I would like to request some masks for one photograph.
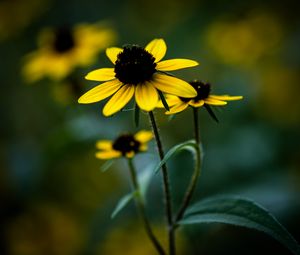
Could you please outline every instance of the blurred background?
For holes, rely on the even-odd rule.
[[[84,80],[85,73],[100,67],[112,67],[104,52],[105,47],[134,43],[144,46],[154,38],[164,38],[168,46],[167,58],[190,58],[200,62],[201,66],[176,72],[177,76],[188,79],[199,79],[212,82],[214,94],[244,95],[244,100],[229,103],[226,107],[215,110],[220,122],[214,122],[203,108],[200,114],[201,137],[205,151],[203,172],[193,201],[217,194],[238,194],[257,201],[275,215],[284,226],[300,241],[300,145],[300,86],[300,25],[298,0],[279,1],[163,0],[60,1],[56,0],[0,0],[0,49],[1,101],[0,180],[0,255],[38,255],[155,254],[137,218],[134,206],[130,204],[112,221],[110,215],[119,198],[130,191],[126,160],[118,159],[107,172],[101,172],[102,161],[95,159],[95,142],[100,139],[114,139],[121,131],[137,132],[133,120],[133,112],[128,109],[110,118],[102,117],[101,110],[105,102],[87,105],[77,105],[77,97],[98,83]],[[251,230],[219,224],[185,227],[178,234],[179,254],[252,254],[263,250],[270,254],[290,254],[286,249],[266,235]],[[156,110],[165,150],[192,137],[192,111],[188,110],[169,121],[162,110]],[[170,162],[174,208],[178,207],[192,171],[192,156],[183,152]],[[147,195],[148,200],[147,209],[157,234],[165,240],[165,234],[160,175],[155,175],[151,181]],[[70,39],[70,33],[79,30],[83,28],[77,37],[91,50],[81,49],[90,57],[70,56],[70,60],[61,56],[77,45]],[[158,159],[153,141],[149,153],[136,156],[135,162],[140,171],[150,169]],[[147,115],[142,113],[140,128],[150,129]],[[59,35],[70,40],[66,46],[55,41]],[[48,50],[54,42],[57,56]],[[95,36],[94,40],[83,40],[89,33]],[[88,24],[97,24],[95,30],[89,30]]]

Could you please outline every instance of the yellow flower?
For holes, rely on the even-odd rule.
[[[48,77],[57,80],[61,80],[71,73],[77,66],[87,66],[95,62],[98,53],[114,42],[116,36],[113,30],[98,23],[96,24],[77,24],[74,28],[66,27],[62,27],[55,30],[53,29],[48,29],[43,31],[38,39],[39,46],[37,50],[29,54],[25,59],[25,63],[22,70],[25,78],[28,82],[34,82],[44,77]]]
[[[135,154],[139,152],[143,152],[147,150],[147,143],[153,138],[153,134],[149,131],[142,130],[137,133],[133,135],[131,134],[124,134],[119,136],[115,141],[105,140],[101,140],[97,142],[96,146],[100,151],[96,153],[96,157],[100,159],[109,159],[116,158],[124,156],[128,158],[132,158]]]
[[[255,10],[243,15],[243,18],[231,21],[221,20],[215,22],[208,26],[208,30],[205,34],[207,44],[220,60],[227,64],[236,65],[240,67],[256,67],[260,62],[263,57],[268,56],[277,48],[284,34],[282,25],[276,17],[271,15],[266,12],[256,11]]]
[[[204,83],[200,81],[195,80],[189,83],[194,87],[197,92],[197,96],[190,98],[184,98],[176,96],[170,95],[166,95],[166,100],[169,106],[170,106],[170,110],[165,113],[168,114],[173,114],[178,113],[184,110],[189,106],[196,107],[194,108],[200,107],[204,105],[223,106],[227,104],[226,100],[227,101],[240,100],[244,97],[240,96],[218,95],[210,95],[211,89],[211,85],[208,83]],[[160,101],[156,107],[163,108],[162,102]]]
[[[135,94],[135,100],[137,104],[142,110],[149,111],[153,110],[156,106],[159,100],[159,91],[183,97],[192,97],[196,96],[196,91],[186,82],[182,80],[166,74],[165,72],[191,67],[198,65],[196,61],[185,59],[174,59],[161,61],[166,53],[167,47],[163,39],[154,39],[144,48],[137,45],[128,45],[121,48],[114,47],[106,49],[106,55],[114,65],[114,68],[103,68],[90,72],[86,77],[87,80],[100,81],[107,81],[90,90],[80,97],[78,102],[86,104],[100,101],[110,96],[112,96],[103,109],[103,115],[109,116],[122,109],[131,99]]]

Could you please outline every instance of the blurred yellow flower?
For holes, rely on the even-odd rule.
[[[15,36],[25,28],[33,21],[39,17],[43,15],[43,14],[48,8],[51,1],[47,0],[25,0],[27,1],[21,0],[0,0],[0,41],[8,39],[11,37]]]
[[[93,63],[97,58],[97,53],[110,45],[115,41],[116,35],[112,29],[100,23],[95,24],[79,24],[72,28],[67,26],[54,29],[45,29],[40,35],[38,39],[38,49],[25,57],[25,62],[22,70],[25,78],[29,82],[33,82],[45,77],[55,80],[61,80],[71,73],[75,67],[82,66],[87,66]]]
[[[225,63],[235,65],[250,66],[256,63],[261,57],[272,54],[279,42],[282,36],[282,29],[279,22],[272,16],[266,13],[254,12],[249,14],[246,18],[240,20],[228,21],[218,21],[210,25],[206,33],[206,40],[208,45],[221,60]]]
[[[145,48],[135,45],[128,45],[121,48],[109,48],[105,51],[108,57],[114,65],[114,68],[103,68],[90,72],[86,77],[87,80],[100,81],[107,81],[95,87],[87,92],[79,98],[78,102],[86,104],[100,101],[112,95],[112,98],[108,101],[103,109],[104,116],[109,116],[121,110],[131,99],[135,94],[135,99],[137,104],[142,110],[151,111],[155,108],[159,99],[159,91],[165,92],[183,97],[194,97],[196,94],[195,90],[186,82],[182,80],[166,74],[165,72],[196,66],[199,64],[195,61],[186,59],[175,59],[160,61],[166,54],[167,47],[163,39],[153,39]]]
[[[244,97],[240,96],[218,95],[212,95],[210,94],[211,90],[211,85],[208,83],[204,83],[200,81],[195,80],[189,83],[194,87],[197,92],[197,96],[193,98],[185,98],[179,97],[172,95],[168,95],[166,96],[166,100],[169,106],[170,106],[170,110],[165,113],[168,114],[173,114],[178,113],[184,110],[189,106],[196,107],[194,108],[200,107],[204,105],[223,106],[227,104],[226,100],[227,101],[240,100]],[[161,101],[160,100],[157,107],[162,108],[164,107]]]
[[[103,241],[99,246],[97,254],[101,255],[104,254],[109,254],[114,255],[118,254],[131,255],[153,255],[158,253],[156,251],[148,241],[143,229],[138,226],[136,222],[132,222],[127,219],[126,222],[113,229],[108,232]],[[161,226],[156,226],[155,229],[156,234],[163,240],[163,244],[166,246],[167,243],[164,237],[164,230]]]
[[[132,219],[126,218],[116,227],[110,230],[105,236],[103,240],[99,245],[96,254],[102,255],[103,254],[109,254],[114,255],[118,254],[127,255],[153,255],[157,254],[150,242],[148,242],[146,234],[144,232],[143,228],[138,225],[136,221],[134,223]],[[177,247],[176,254],[180,255],[184,255],[189,254],[188,251],[187,240],[182,231],[177,231],[176,241]],[[164,228],[160,222],[157,222],[153,227],[154,231],[156,235],[161,241],[163,246],[167,247],[168,243]]]
[[[73,255],[78,253],[83,247],[86,235],[75,216],[70,211],[59,208],[53,204],[38,203],[21,214],[8,224],[6,233],[6,237],[8,249],[8,254],[15,255],[39,255],[44,254],[67,255]]]
[[[300,80],[299,72],[297,68],[287,67],[283,66],[282,63],[274,63],[261,71],[261,82],[257,84],[258,88],[258,95],[256,96],[257,102],[255,102],[257,112],[265,119],[271,120],[273,124],[298,128],[300,123],[300,101],[297,99],[300,92],[299,84]],[[265,107],[258,107],[263,104]]]
[[[117,139],[113,141],[107,140],[101,140],[97,142],[96,146],[100,151],[96,153],[96,157],[100,159],[109,159],[116,158],[124,156],[128,158],[132,158],[135,154],[139,152],[143,152],[147,150],[147,143],[153,138],[153,134],[149,131],[142,130],[133,135],[131,134],[126,134],[120,135]]]

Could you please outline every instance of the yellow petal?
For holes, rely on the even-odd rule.
[[[207,99],[204,99],[205,104],[220,106],[228,104],[227,103],[227,102],[214,99],[210,98],[205,98]]]
[[[160,74],[154,74],[153,77],[153,83],[152,83],[155,87],[163,92],[169,93],[175,95],[182,97],[192,98],[197,96],[197,93],[195,89],[188,83],[180,79],[171,76]]]
[[[210,97],[208,98],[219,100],[223,100],[230,101],[239,100],[243,99],[243,96],[237,96],[221,95],[210,95]]]
[[[148,150],[148,146],[146,144],[142,144],[139,148],[139,151],[144,152]]]
[[[139,84],[136,86],[135,95],[135,99],[138,105],[142,110],[149,111],[153,110],[156,106],[159,98],[158,93],[155,87],[149,82],[145,82],[144,84]]]
[[[120,54],[123,50],[122,48],[114,47],[110,47],[112,48],[107,48],[106,50],[106,54],[107,56],[114,65],[117,59],[118,54]]]
[[[43,56],[43,52],[42,52],[37,51],[30,54],[25,58],[26,62],[25,62],[23,67],[22,72],[27,82],[34,82],[40,79],[44,76],[46,72],[45,68],[47,61],[47,57],[45,53]]]
[[[184,102],[180,102],[180,103],[175,105],[172,107],[171,108],[169,112],[168,110],[165,114],[169,115],[173,114],[178,113],[184,110],[188,107],[188,103]]]
[[[108,159],[117,158],[122,156],[122,153],[119,151],[113,150],[109,150],[111,151],[102,151],[98,152],[95,154],[96,158],[103,159]]]
[[[126,155],[127,158],[133,158],[135,154],[135,152],[133,151],[129,151],[131,152],[127,152]]]
[[[115,79],[115,75],[114,68],[102,68],[93,71],[89,73],[85,76],[85,79],[89,80],[98,81],[106,81],[110,80]]]
[[[152,54],[155,59],[155,62],[159,62],[165,55],[167,50],[167,47],[165,41],[162,39],[155,39],[148,43],[148,44],[145,48],[148,52]]]
[[[103,112],[104,116],[109,116],[115,113],[124,107],[130,100],[134,94],[135,89],[133,85],[124,85],[124,86],[120,88],[106,104],[103,109]]]
[[[189,106],[190,105],[194,107],[199,107],[203,106],[205,102],[203,101],[205,100],[194,101],[196,100],[192,100],[189,102]]]
[[[112,141],[108,140],[101,140],[96,143],[96,148],[103,150],[108,150],[112,149]]]
[[[187,59],[170,59],[172,60],[167,60],[157,63],[156,69],[160,71],[171,71],[185,68],[197,66],[199,63],[195,61]]]
[[[91,103],[97,102],[106,98],[110,96],[114,93],[122,86],[122,81],[121,83],[118,79],[114,79],[116,80],[109,81],[99,85],[90,90],[83,95],[78,99],[78,103],[86,104]]]
[[[145,143],[149,141],[153,138],[153,133],[150,131],[149,131],[142,130],[138,132],[134,135],[134,138],[138,141],[142,143]]]

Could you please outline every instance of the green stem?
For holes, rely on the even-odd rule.
[[[195,140],[198,146],[200,143],[200,139],[199,124],[198,112],[198,108],[193,107],[192,109],[193,109],[194,125],[194,132]]]
[[[169,251],[169,255],[174,255],[176,254],[175,245],[175,233],[174,229],[172,212],[171,197],[170,186],[167,168],[166,164],[163,164],[162,167],[163,183],[165,198],[165,207],[168,226]],[[164,153],[158,130],[153,112],[149,111],[149,116],[154,134],[155,136],[157,146],[160,158],[162,161],[164,157]]]
[[[166,255],[165,251],[164,250],[156,237],[153,232],[150,224],[148,219],[146,215],[144,203],[143,198],[142,198],[136,172],[132,159],[128,159],[128,163],[131,177],[134,190],[135,190],[135,195],[137,208],[142,219],[147,234],[157,251],[159,255]]]
[[[199,128],[198,113],[198,108],[193,108],[194,124],[194,132],[196,144],[196,160],[194,172],[191,178],[191,180],[188,188],[186,192],[181,206],[177,214],[176,218],[176,222],[177,222],[182,219],[183,215],[191,200],[193,194],[195,190],[197,183],[197,181],[201,173],[201,169],[202,153],[200,142]]]

